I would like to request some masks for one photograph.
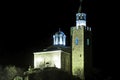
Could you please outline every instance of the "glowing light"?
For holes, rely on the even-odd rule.
[[[75,41],[76,45],[78,45],[78,41],[79,41],[77,37]]]
[[[53,34],[53,45],[61,45],[65,46],[66,44],[66,38],[65,34],[61,31],[57,32],[56,32],[54,36]]]
[[[38,68],[42,61],[43,63],[44,59],[42,57],[38,57],[34,59],[34,64],[35,68]]]
[[[79,26],[86,26],[86,21],[82,20],[78,20],[77,22],[76,20],[76,25]]]
[[[53,43],[55,46],[55,35],[53,35]]]
[[[76,16],[76,28],[78,29],[79,26],[86,26],[86,14],[84,13],[77,13]]]
[[[40,62],[44,60],[42,58],[38,58],[37,57],[36,62]]]
[[[55,65],[57,68],[61,68],[60,62],[60,58],[58,56],[54,56],[53,58]]]
[[[62,43],[62,35],[60,35],[60,40],[59,42],[62,46],[63,41]]]
[[[55,50],[57,51],[52,51],[38,52],[34,53],[34,68],[39,68],[43,69],[45,67],[49,67],[47,66],[51,67],[54,67],[61,68],[61,55],[60,57],[61,53],[61,50]]]

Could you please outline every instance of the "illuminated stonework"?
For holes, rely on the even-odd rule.
[[[61,50],[53,50],[55,51],[50,51],[36,52],[34,54],[34,68],[41,68],[42,69],[46,67],[56,67],[60,69],[63,69],[69,72],[70,72],[70,54]]]
[[[72,34],[72,71],[73,75],[79,76],[80,78],[84,79],[84,28],[83,27],[78,29],[76,27],[72,27],[71,29],[72,33],[71,36]],[[78,40],[77,43],[78,42],[76,45],[76,39]]]
[[[76,16],[76,25],[75,27],[71,27],[71,31],[72,43],[72,74],[77,76],[81,78],[83,80],[85,80],[86,75],[87,77],[91,74],[91,70],[90,72],[92,66],[91,65],[91,49],[92,51],[91,46],[91,27],[86,26],[86,14],[84,13],[77,13]]]

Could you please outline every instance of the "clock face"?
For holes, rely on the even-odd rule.
[[[75,44],[78,45],[79,41],[77,37],[75,40]]]

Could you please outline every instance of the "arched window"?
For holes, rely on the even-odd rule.
[[[75,40],[75,44],[78,45],[79,41],[79,39],[77,37]]]

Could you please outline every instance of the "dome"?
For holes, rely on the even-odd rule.
[[[59,30],[59,31],[54,34],[56,35],[53,35],[53,45],[61,45],[65,46],[66,42],[66,35],[63,33],[65,32],[63,32]]]
[[[60,31],[58,32],[56,32],[55,35],[65,35],[64,32]]]

